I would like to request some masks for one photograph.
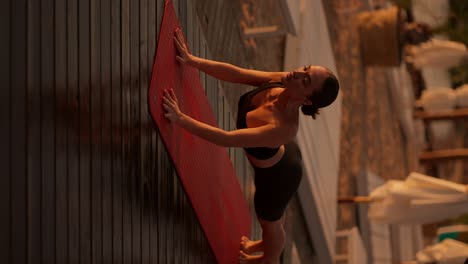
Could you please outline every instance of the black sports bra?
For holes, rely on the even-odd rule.
[[[270,83],[265,83],[261,85],[257,88],[242,95],[239,100],[238,104],[238,108],[237,123],[236,125],[238,129],[247,128],[246,117],[247,113],[255,109],[251,104],[251,99],[258,93],[265,90],[278,87],[284,87],[281,82],[268,82]],[[244,148],[246,152],[257,159],[262,160],[270,158],[274,156],[280,148],[256,147],[250,148]]]

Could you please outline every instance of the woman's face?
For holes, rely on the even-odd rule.
[[[298,68],[286,74],[281,80],[284,85],[289,88],[299,97],[305,98],[309,97],[320,88],[323,81],[328,75],[328,71],[324,68],[319,66],[314,66],[310,65]]]

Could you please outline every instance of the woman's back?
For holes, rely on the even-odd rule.
[[[269,82],[271,83],[266,83],[253,90],[248,92],[241,96],[238,103],[237,128],[238,129],[248,128],[247,115],[250,111],[251,113],[262,106],[256,106],[252,104],[252,100],[256,95],[269,89],[278,88],[285,88],[280,82]],[[273,148],[263,147],[255,147],[251,148],[245,148],[245,151],[252,156],[257,159],[262,160],[268,159],[274,156],[278,151],[280,147]],[[256,121],[259,122],[258,118]],[[265,120],[262,121],[265,122]]]

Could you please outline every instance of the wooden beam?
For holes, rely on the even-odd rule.
[[[287,34],[286,33],[286,32],[282,30],[279,30],[278,26],[274,25],[276,26],[255,27],[251,28],[245,28],[244,31],[244,35],[248,38],[270,37],[274,37]]]
[[[445,161],[461,159],[468,159],[468,148],[458,148],[460,149],[455,149],[439,150],[422,152],[419,158],[420,162],[427,163],[437,162],[441,161]]]
[[[370,203],[376,201],[371,198],[372,197],[366,196],[353,196],[349,197],[338,197],[338,203],[342,204],[343,203]]]
[[[442,120],[466,119],[468,119],[468,108],[463,108],[459,109],[456,109],[444,111],[436,112],[427,112],[422,110],[418,110],[414,112],[414,118],[418,119],[422,119],[427,121]]]

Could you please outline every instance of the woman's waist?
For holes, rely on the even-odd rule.
[[[248,148],[244,148],[245,152],[249,155],[257,160],[267,160],[275,156],[278,152],[280,148],[280,147],[273,148],[265,147],[252,147]]]
[[[302,158],[299,147],[297,145],[294,141],[281,146],[278,150],[276,154],[270,158],[266,159],[259,159],[247,153],[247,156],[252,166],[259,169],[276,167],[275,166],[280,163],[290,163],[289,165],[291,166],[299,164],[300,165],[302,161]]]
[[[266,159],[259,159],[255,157],[246,150],[246,154],[248,159],[253,167],[260,168],[265,168],[274,166],[277,163],[281,160],[285,152],[285,146],[283,145],[278,148],[278,149],[276,153],[271,157]]]

